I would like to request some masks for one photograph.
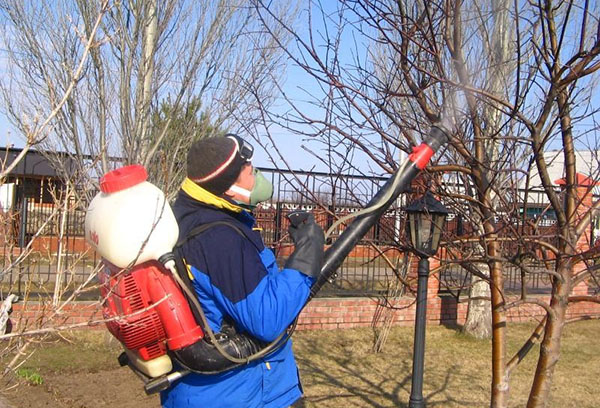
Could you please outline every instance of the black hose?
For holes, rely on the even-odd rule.
[[[316,283],[312,286],[310,295],[307,302],[311,300],[327,281],[332,277],[348,255],[369,230],[377,223],[381,216],[397,198],[400,193],[404,191],[414,177],[419,173],[419,169],[411,162],[402,174],[396,174],[390,178],[382,188],[372,199],[369,203],[369,206],[379,204],[381,197],[388,195],[389,188],[394,184],[394,178],[400,178],[397,189],[389,196],[389,200],[383,205],[374,211],[358,217],[344,230],[340,236],[324,254],[324,263],[321,269],[321,273]]]
[[[420,147],[415,149],[408,159],[399,169],[384,185],[370,201],[366,208],[375,207],[375,210],[358,216],[342,233],[330,248],[324,253],[324,263],[321,269],[321,273],[316,283],[312,286],[310,295],[306,302],[310,301],[323,286],[332,277],[351,251],[365,235],[379,220],[382,215],[395,201],[400,193],[407,191],[412,181],[425,166],[431,156],[424,157],[419,154],[422,149],[430,149],[431,155],[447,142],[448,137],[444,130],[436,126],[432,126],[429,134]],[[381,200],[386,200],[382,205]]]

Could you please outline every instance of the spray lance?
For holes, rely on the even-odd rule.
[[[440,125],[434,125],[427,136],[419,146],[414,147],[412,152],[407,159],[371,200],[363,210],[339,219],[327,231],[326,236],[330,235],[337,226],[351,218],[356,218],[342,233],[329,249],[324,253],[324,261],[319,277],[311,289],[310,295],[305,304],[311,300],[328,281],[332,280],[337,270],[351,251],[371,228],[375,225],[383,214],[395,201],[401,192],[405,192],[418,173],[426,167],[432,157],[448,140],[447,130]],[[308,213],[303,211],[297,211],[287,215],[292,225],[297,226],[308,219]]]

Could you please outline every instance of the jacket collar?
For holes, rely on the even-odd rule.
[[[184,192],[192,198],[198,201],[216,208],[230,211],[238,214],[244,211],[248,212],[248,210],[229,201],[224,198],[215,195],[201,187],[190,179],[186,178],[183,182],[181,188]]]

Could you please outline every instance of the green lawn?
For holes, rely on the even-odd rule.
[[[373,337],[371,329],[299,332],[294,335],[294,345],[306,395],[304,407],[407,407],[410,390],[412,347],[412,328],[399,327],[392,329],[384,352],[379,354],[371,352]],[[16,407],[22,408],[40,406],[65,407],[136,407],[159,406],[158,397],[144,395],[139,380],[125,368],[118,367],[115,360],[119,347],[103,330],[67,334],[66,339],[43,344],[21,369],[17,377],[23,385],[6,393],[6,398]],[[490,343],[469,338],[445,327],[437,326],[427,328],[424,396],[428,407],[489,407],[490,365]],[[598,387],[600,375],[600,321],[584,321],[567,326],[563,342],[563,352],[555,373],[552,397],[549,407],[578,407],[591,408],[600,406]],[[525,406],[539,348],[535,348],[524,362],[516,369],[510,382],[511,407]],[[528,335],[533,326],[528,324],[510,325],[509,348],[514,352]]]

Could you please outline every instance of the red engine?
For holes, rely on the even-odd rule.
[[[105,261],[106,268],[100,273],[101,290],[104,301],[103,310],[104,317],[111,320],[107,322],[108,329],[128,349],[137,352],[142,359],[147,361],[166,354],[167,349],[176,350],[194,343],[203,338],[204,333],[196,321],[185,297],[168,271],[157,261],[147,261],[128,270],[123,270]]]

